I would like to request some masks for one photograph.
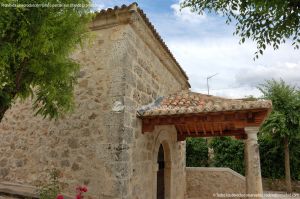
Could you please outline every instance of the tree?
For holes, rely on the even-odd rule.
[[[208,153],[208,146],[205,139],[201,138],[187,138],[186,141],[186,163],[187,167],[204,167],[208,166],[208,158],[209,160]]]
[[[290,164],[290,150],[289,146],[293,139],[300,137],[300,92],[294,87],[287,84],[282,80],[278,82],[274,80],[270,80],[261,85],[259,89],[263,94],[265,99],[272,100],[273,105],[273,109],[269,117],[263,124],[261,128],[261,132],[267,136],[273,137],[271,139],[277,140],[284,145],[285,163],[285,174],[287,190],[288,192],[292,191],[291,181]]]
[[[269,134],[263,135],[260,132],[258,139],[260,156],[261,164],[261,171],[262,177],[267,178],[277,179],[285,177],[285,162],[284,147],[282,143],[282,139],[275,139],[271,136]],[[291,170],[291,176],[292,180],[300,180],[300,145],[299,147],[300,139],[298,138],[292,138],[289,143],[289,149],[291,165],[290,164]]]
[[[28,7],[21,5],[28,5],[33,2],[29,0],[2,0],[0,6],[0,107],[0,123],[5,113],[18,98],[24,99],[32,96],[34,100],[33,107],[37,114],[43,115],[44,117],[55,118],[65,112],[72,110],[73,106],[73,88],[79,67],[77,63],[69,58],[70,53],[74,50],[83,39],[88,29],[88,22],[91,18],[90,9],[90,0],[78,0],[74,1],[66,0],[48,0],[48,7],[42,7],[45,1],[38,0],[33,3],[37,5],[41,7]],[[85,5],[81,7],[68,7],[69,3],[75,3]],[[57,4],[66,5],[58,7]],[[12,6],[17,3],[18,6]]]
[[[210,144],[214,152],[214,156],[212,166],[221,167],[228,167],[237,172],[243,175],[245,173],[244,170],[244,144],[243,142],[239,140],[233,139],[230,137],[215,137],[217,138],[213,138]]]
[[[234,20],[236,23],[236,31],[233,33],[241,37],[240,43],[243,43],[246,38],[250,38],[257,43],[257,47],[256,58],[258,58],[258,53],[262,54],[267,45],[272,45],[274,49],[278,49],[280,44],[285,43],[287,39],[291,39],[293,43],[292,44],[295,49],[299,49],[300,39],[300,0],[271,0],[273,1],[261,0],[244,1],[238,0],[184,0],[181,6],[184,7],[190,7],[192,11],[202,14],[204,11],[215,12],[224,16],[227,17],[226,23],[230,23]]]

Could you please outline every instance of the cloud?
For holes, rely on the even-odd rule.
[[[93,10],[98,11],[103,10],[101,9],[113,8],[115,6],[121,6],[123,4],[128,5],[132,3],[132,1],[128,0],[92,0],[93,5],[91,6],[93,6]]]
[[[261,83],[269,79],[282,79],[291,84],[300,86],[300,59],[297,55],[298,51],[294,51],[291,46],[284,46],[278,51],[269,50],[265,52],[264,56],[255,61],[252,59],[256,49],[254,43],[250,42],[240,45],[238,43],[238,38],[231,36],[226,36],[218,38],[197,38],[193,37],[189,40],[185,40],[181,38],[173,39],[168,41],[169,47],[190,78],[190,82],[194,91],[198,92],[207,93],[206,78],[214,73],[220,73],[209,81],[210,89],[210,94],[232,98],[241,98],[250,95],[259,96],[261,95],[256,87]]]
[[[277,80],[282,79],[288,83],[294,85],[300,86],[300,60],[298,63],[286,62],[282,62],[278,61],[280,62],[275,63],[271,66],[267,66],[270,64],[261,65],[257,65],[256,67],[246,70],[239,71],[236,75],[236,80],[239,85],[257,85],[269,79],[273,79]]]
[[[95,11],[101,11],[102,9],[106,9],[106,6],[103,4],[95,3],[93,4],[92,5],[92,9]]]
[[[181,9],[180,6],[180,2],[176,3],[178,4],[172,4],[171,7],[173,11],[173,13],[176,17],[185,22],[194,23],[200,23],[206,20],[207,19],[207,15],[204,13],[201,15],[198,14],[191,11],[190,8],[185,8]]]
[[[299,51],[293,49],[290,44],[281,45],[279,50],[275,51],[271,49],[267,49],[262,57],[255,61],[253,59],[256,46],[252,41],[246,41],[246,43],[239,45],[239,38],[231,35],[235,29],[234,24],[228,25],[225,24],[225,19],[216,14],[212,14],[201,16],[192,12],[187,8],[180,11],[180,0],[166,1],[151,1],[141,0],[138,4],[144,9],[151,21],[155,26],[178,61],[187,74],[193,91],[207,93],[206,78],[212,74],[220,73],[209,81],[210,89],[210,94],[220,96],[231,98],[241,98],[249,95],[260,96],[261,94],[256,87],[267,79],[277,79],[281,78],[288,83],[300,86],[300,62]],[[108,7],[128,2],[127,0],[93,0]]]
[[[209,81],[211,90],[211,94],[226,96],[232,96],[239,97],[252,94],[244,91],[241,95],[237,96],[235,89],[238,85],[235,84],[235,73],[242,66],[250,66],[253,64],[246,61],[252,60],[252,55],[250,50],[251,46],[250,44],[243,46],[238,45],[238,41],[231,38],[223,37],[225,38],[218,38],[202,39],[193,37],[191,40],[183,40],[180,38],[168,42],[170,48],[181,65],[187,73],[190,79],[190,82],[194,91],[206,93],[207,91],[206,78],[212,74],[219,73]],[[233,93],[235,94],[228,94]]]

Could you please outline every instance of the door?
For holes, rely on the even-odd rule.
[[[157,181],[157,199],[165,199],[165,187],[164,170],[165,166],[164,153],[163,147],[161,144],[159,148],[158,159],[158,164]]]

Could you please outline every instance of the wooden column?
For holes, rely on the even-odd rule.
[[[245,128],[245,132],[247,135],[247,139],[245,142],[245,163],[246,185],[246,193],[249,194],[248,197],[249,199],[251,198],[262,199],[263,190],[262,185],[261,169],[260,165],[259,146],[257,140],[257,135],[259,128],[260,127],[247,127]],[[258,196],[251,197],[251,194],[255,194]]]

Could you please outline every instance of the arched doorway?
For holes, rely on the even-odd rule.
[[[152,199],[173,199],[172,186],[172,152],[170,146],[171,146],[173,145],[171,144],[176,142],[176,136],[172,136],[162,127],[160,127],[156,129],[158,133],[157,137],[156,137],[152,155],[153,165],[153,192]],[[171,130],[168,127],[167,130]]]
[[[159,148],[159,150],[157,158],[158,167],[157,176],[157,199],[165,199],[165,165],[164,150],[162,144],[161,144]]]

